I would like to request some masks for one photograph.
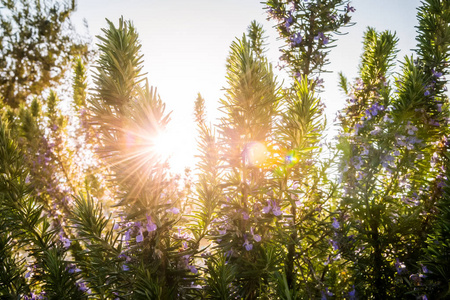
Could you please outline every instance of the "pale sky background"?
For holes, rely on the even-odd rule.
[[[280,41],[271,21],[266,20],[267,16],[259,0],[173,0],[169,1],[157,0],[77,0],[77,10],[72,19],[77,26],[77,31],[83,34],[82,19],[87,19],[90,36],[101,34],[101,28],[106,27],[105,17],[117,24],[120,16],[132,21],[139,33],[145,65],[144,71],[148,73],[149,84],[157,88],[162,99],[166,103],[167,111],[173,111],[171,125],[169,129],[170,134],[177,137],[172,146],[174,153],[171,161],[174,168],[181,171],[183,165],[192,166],[195,149],[196,126],[193,120],[194,102],[199,91],[205,99],[208,116],[212,123],[217,117],[218,100],[224,95],[222,88],[226,85],[225,76],[225,64],[230,45],[236,37],[241,37],[253,19],[261,23],[266,31],[269,50],[266,54],[275,67],[278,61]],[[415,48],[416,9],[421,0],[353,0],[352,5],[356,10],[351,20],[357,23],[352,27],[344,29],[348,34],[340,37],[329,57],[331,63],[327,68],[334,73],[324,75],[325,92],[320,95],[327,107],[326,112],[328,124],[332,123],[337,111],[344,106],[345,98],[337,88],[338,77],[337,72],[342,71],[350,79],[356,78],[362,46],[362,36],[368,25],[379,31],[386,30],[396,31],[399,42],[398,60],[403,60],[404,55],[412,55],[411,49]],[[285,76],[276,68],[275,72],[281,80]]]

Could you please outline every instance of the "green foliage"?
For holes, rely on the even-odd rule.
[[[79,109],[86,106],[87,88],[87,71],[83,63],[81,58],[76,58],[74,68],[73,89],[73,96],[75,108]]]
[[[433,214],[441,193],[443,161],[438,158],[442,147],[440,141],[447,135],[448,97],[443,94],[442,74],[446,72],[441,63],[432,65],[431,51],[426,54],[421,49],[428,46],[419,44],[418,59],[405,58],[402,72],[396,81],[396,93],[391,92],[390,82],[387,78],[394,59],[396,39],[390,32],[376,33],[372,28],[365,33],[364,49],[360,71],[360,79],[353,85],[347,107],[341,116],[342,128],[340,147],[342,155],[342,177],[343,189],[335,228],[336,234],[333,243],[347,262],[351,262],[348,269],[355,286],[357,295],[366,298],[382,299],[406,297],[407,293],[425,294],[419,273],[415,272],[424,251],[426,237],[433,232]],[[446,9],[433,1],[426,1],[419,10],[419,27],[417,40],[425,43],[424,36],[428,38],[443,37],[440,31],[432,33],[424,27],[424,20],[431,16],[437,22],[447,20]],[[445,46],[439,56],[446,57]]]
[[[426,293],[433,299],[444,299],[450,295],[450,241],[449,237],[450,227],[449,183],[450,173],[449,162],[448,141],[442,154],[445,165],[445,179],[441,183],[439,188],[443,189],[441,198],[437,202],[437,216],[432,234],[428,237],[422,268],[415,276],[421,286],[421,292]]]
[[[352,25],[350,13],[354,12],[354,8],[349,5],[349,1],[343,0],[337,0],[303,1],[299,0],[288,2],[277,0],[270,0],[265,2],[268,10],[269,18],[277,21],[277,29],[281,37],[287,45],[280,50],[283,54],[281,59],[293,77],[307,76],[309,80],[313,80],[313,76],[325,71],[324,67],[328,62],[327,56],[334,40],[334,34],[340,33],[340,28]],[[319,84],[317,77],[316,84]]]
[[[121,273],[121,261],[119,257],[122,250],[122,244],[120,240],[120,234],[114,231],[111,225],[110,217],[104,217],[104,211],[101,204],[95,201],[89,194],[85,195],[80,193],[75,199],[75,205],[71,219],[73,226],[73,230],[78,234],[78,242],[85,246],[82,248],[74,249],[74,255],[81,260],[78,265],[81,269],[83,274],[95,293],[104,297],[112,297],[112,293],[119,286],[124,285],[127,281]]]
[[[216,138],[211,128],[207,126],[205,122],[206,116],[204,105],[204,100],[199,93],[195,103],[195,116],[198,126],[200,137],[198,144],[199,160],[197,167],[199,171],[196,188],[196,198],[192,200],[195,207],[194,214],[194,223],[190,227],[196,240],[199,244],[208,232],[208,228],[215,217],[218,204],[221,197],[220,179],[223,173],[220,168],[219,146],[217,143]]]
[[[134,28],[130,22],[125,22],[122,17],[119,21],[119,25],[117,29],[108,19],[109,29],[103,29],[104,36],[98,36],[100,43],[98,46],[101,54],[98,63],[97,72],[94,78],[94,82],[97,88],[98,97],[102,99],[104,103],[114,109],[120,110],[125,105],[129,103],[138,92],[139,83],[143,80],[141,72],[142,69],[143,57],[139,52],[141,47],[138,40],[138,35]]]
[[[422,2],[422,5],[418,9],[417,17],[419,22],[418,31],[419,34],[416,39],[418,43],[417,48],[417,53],[422,59],[426,67],[430,69],[435,68],[439,71],[445,68],[445,62],[449,60],[450,29],[449,25],[450,21],[450,5],[448,1],[434,0],[429,0]]]
[[[293,89],[290,94],[285,95],[285,99],[287,103],[286,108],[281,117],[280,136],[281,141],[287,149],[291,149],[299,152],[308,151],[308,148],[315,147],[325,126],[322,114],[323,108],[319,98],[314,93],[310,86],[306,77],[302,77],[300,81],[296,81]]]
[[[122,200],[122,204],[133,201],[137,206],[132,208],[135,214],[142,217],[149,207],[154,207],[162,191],[166,186],[164,168],[162,163],[156,153],[151,151],[151,147],[154,147],[154,140],[164,129],[169,119],[169,115],[164,114],[165,106],[154,89],[149,87],[147,82],[143,86],[140,71],[142,67],[142,57],[139,53],[140,46],[138,42],[138,36],[130,22],[125,22],[121,18],[118,29],[109,21],[109,30],[104,29],[105,37],[99,37],[102,44],[99,44],[100,56],[94,81],[96,85],[96,95],[90,99],[92,115],[91,122],[101,134],[103,147],[99,149],[100,155],[105,158],[116,181],[129,195]]]
[[[110,172],[111,186],[117,188],[116,201],[124,217],[122,237],[127,241],[128,249],[123,249],[119,256],[126,259],[121,269],[132,270],[135,275],[130,280],[129,286],[119,286],[120,293],[127,295],[127,288],[132,289],[135,299],[173,299],[179,294],[189,294],[188,285],[193,278],[189,273],[189,263],[193,252],[182,245],[183,238],[174,234],[171,229],[181,221],[178,216],[181,206],[181,198],[177,198],[176,183],[169,181],[166,164],[155,150],[157,136],[163,132],[169,120],[169,114],[165,114],[165,106],[154,88],[150,88],[147,82],[141,77],[142,57],[139,53],[140,46],[137,33],[131,23],[120,19],[118,29],[109,21],[109,29],[104,29],[105,37],[100,37],[100,57],[98,61],[97,72],[94,77],[96,95],[90,99],[91,123],[101,135],[100,145],[98,152],[105,161]],[[101,256],[101,251],[95,250],[96,255]]]
[[[262,59],[263,58],[263,54],[265,50],[265,40],[264,42],[265,37],[263,36],[265,32],[264,31],[262,27],[263,26],[259,24],[255,21],[252,21],[248,28],[248,36],[250,43],[252,49],[258,57],[258,58]]]
[[[76,284],[77,276],[68,272],[68,263],[66,259],[66,252],[57,239],[58,227],[51,225],[43,213],[44,207],[38,203],[31,193],[30,185],[26,182],[28,173],[24,166],[23,154],[18,148],[17,144],[12,140],[2,121],[0,121],[0,154],[2,159],[0,166],[0,207],[2,228],[0,232],[2,252],[5,256],[1,264],[1,296],[7,298],[22,298],[30,292],[30,282],[25,278],[32,276],[38,283],[38,291],[43,288],[50,299],[83,299],[82,295]],[[25,258],[19,258],[18,252],[29,252],[31,263],[33,269],[25,273]]]
[[[368,28],[365,34],[363,45],[364,45],[364,51],[362,56],[360,70],[359,70],[361,78],[365,85],[373,85],[377,86],[380,82],[384,82],[389,69],[393,67],[397,52],[396,47],[398,40],[395,35],[388,31],[385,31],[381,33],[377,33],[374,28]]]
[[[237,267],[235,264],[231,264],[227,262],[227,256],[225,255],[218,256],[220,257],[212,256],[207,260],[207,266],[209,275],[206,279],[207,284],[206,291],[206,299],[215,299],[226,300],[235,298],[237,295],[236,291],[230,288],[235,279],[237,271]]]

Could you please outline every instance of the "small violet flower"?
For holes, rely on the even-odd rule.
[[[410,135],[414,135],[414,133],[419,129],[416,126],[412,125],[412,124],[409,120],[406,126],[407,132]]]
[[[275,202],[274,204],[274,208],[273,206],[272,213],[276,216],[280,216],[282,213],[281,209],[279,208],[281,207],[276,206]]]
[[[250,243],[249,242],[246,238],[245,241],[243,245],[247,251],[251,251],[253,249],[253,245]]]
[[[136,242],[138,243],[142,242],[144,238],[143,234],[142,229],[139,231],[139,235],[136,236]]]
[[[268,201],[268,205],[262,209],[262,211],[264,214],[268,214],[270,211],[272,207],[271,208],[270,201]]]
[[[381,128],[379,126],[375,126],[375,129],[370,132],[371,135],[376,135],[380,133],[381,132]]]
[[[157,228],[156,224],[153,223],[151,217],[152,216],[147,216],[147,223],[146,227],[148,232],[152,232],[156,230]]]
[[[432,72],[434,77],[438,78],[442,76],[443,74],[440,72],[436,72],[433,68]]]
[[[260,242],[261,240],[261,236],[259,234],[255,234],[254,231],[253,227],[251,227],[251,234],[253,235],[253,239],[257,242]]]
[[[90,289],[87,287],[85,282],[83,281],[79,281],[81,282],[77,282],[77,286],[79,290],[83,292],[88,292],[86,293],[90,294]]]
[[[356,300],[356,291],[353,285],[353,290],[348,293],[349,296],[349,300]]]
[[[297,33],[290,37],[291,45],[291,46],[295,47],[301,44],[302,40],[302,37],[300,33]]]
[[[63,233],[60,233],[59,238],[60,236],[60,241],[62,242],[65,249],[68,249],[70,247],[71,243],[70,239],[67,238],[63,236]]]
[[[195,266],[191,265],[189,265],[188,268],[190,271],[191,272],[195,274],[199,273],[198,272],[198,271]]]
[[[398,274],[400,275],[406,268],[406,266],[402,263],[400,262],[398,258],[397,258],[395,263],[395,267],[397,271]]]
[[[332,227],[335,229],[339,229],[340,225],[336,218],[334,216],[333,218]]]
[[[170,212],[174,214],[179,214],[180,212],[180,210],[178,208],[174,207],[170,209],[165,210],[168,212]]]
[[[354,12],[357,10],[353,7],[349,5],[351,4],[347,4],[346,8],[345,9],[346,12]]]
[[[255,234],[254,233],[253,238],[256,242],[260,242],[262,238],[261,237],[259,234]]]
[[[126,231],[124,240],[127,241],[131,240],[130,239],[130,235],[131,231],[130,229]]]
[[[385,122],[392,123],[394,122],[392,118],[388,115],[387,114],[383,117],[383,121]]]
[[[333,248],[333,250],[337,250],[339,249],[339,245],[338,245],[337,241],[331,240],[330,238],[330,242]]]

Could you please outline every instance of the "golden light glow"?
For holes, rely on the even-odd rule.
[[[193,158],[193,152],[195,149],[194,133],[184,130],[169,128],[164,131],[160,132],[156,137],[152,138],[152,151],[164,161],[168,162],[172,172],[177,173],[183,173],[186,167],[193,167],[194,163]]]
[[[177,144],[176,137],[172,136],[166,132],[162,132],[152,139],[153,141],[153,151],[164,160],[169,159],[172,157],[178,145]]]
[[[246,144],[244,152],[246,165],[247,164],[251,166],[258,166],[258,167],[262,166],[266,159],[267,159],[268,153],[267,149],[265,145],[259,142],[251,142],[251,143]]]

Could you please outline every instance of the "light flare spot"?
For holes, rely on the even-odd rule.
[[[244,150],[243,153],[245,164],[248,165],[252,166],[261,167],[267,159],[268,155],[268,153],[267,149],[265,145],[259,142],[251,142],[246,145]]]

